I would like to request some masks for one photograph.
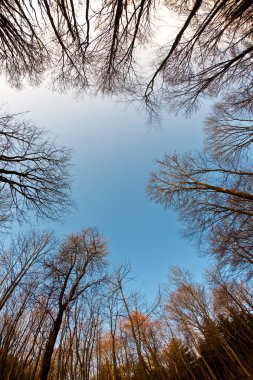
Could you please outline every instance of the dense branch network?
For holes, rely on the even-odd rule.
[[[50,72],[53,86],[62,92],[73,86],[78,92],[89,91],[122,94],[131,100],[141,100],[151,115],[161,106],[173,111],[184,110],[189,113],[198,107],[201,99],[218,97],[218,102],[214,107],[206,122],[206,141],[207,154],[205,159],[191,156],[182,159],[175,156],[166,158],[160,165],[164,167],[163,171],[151,177],[150,191],[154,199],[167,205],[176,205],[185,219],[194,218],[194,225],[213,230],[210,236],[220,236],[220,242],[232,252],[247,250],[252,252],[249,234],[252,222],[252,169],[249,163],[252,156],[251,147],[253,138],[252,121],[253,100],[252,81],[253,46],[252,41],[252,16],[253,6],[251,0],[176,0],[170,0],[160,3],[150,0],[127,1],[121,0],[95,2],[68,0],[54,1],[42,0],[34,2],[3,0],[0,5],[0,62],[2,71],[13,85],[19,86],[26,78],[35,83],[41,80],[44,72]],[[65,173],[66,154],[56,150],[48,143],[42,147],[38,141],[34,152],[31,144],[35,130],[26,131],[28,139],[26,160],[16,161],[21,152],[12,152],[13,158],[2,169],[2,209],[9,211],[9,198],[20,214],[24,213],[25,207],[31,205],[41,213],[48,213],[49,209],[64,201],[63,193],[67,185]],[[178,31],[173,37],[167,28],[168,37],[163,46],[157,47],[155,28],[164,10],[171,15],[177,15]],[[225,234],[222,230],[226,231],[227,236],[242,237],[236,245],[233,239],[224,245]],[[39,150],[44,148],[45,156],[38,155]],[[51,176],[53,164],[56,168],[55,176]],[[153,61],[149,62],[150,55]]]
[[[171,207],[177,210],[181,218],[187,225],[186,236],[199,236],[204,246],[208,241],[212,247],[211,251],[219,260],[220,265],[227,264],[237,267],[244,267],[249,268],[250,274],[253,261],[252,229],[253,225],[253,175],[251,166],[236,167],[225,165],[218,160],[205,154],[166,155],[163,160],[158,162],[159,169],[151,174],[147,190],[153,200],[167,207]]]
[[[252,374],[253,322],[252,314],[253,298],[249,282],[244,282],[239,275],[236,279],[229,279],[224,273],[217,271],[208,271],[208,287],[194,281],[190,274],[178,268],[172,268],[169,274],[169,283],[165,284],[153,306],[148,305],[139,291],[133,294],[129,287],[129,266],[122,266],[113,270],[109,277],[105,275],[105,261],[106,249],[103,236],[94,228],[89,228],[80,233],[69,236],[60,246],[53,237],[46,234],[31,234],[18,237],[9,248],[0,252],[0,337],[0,358],[1,380],[14,379],[63,380],[64,378],[93,380],[98,378],[102,380],[214,380],[240,378],[248,378]]]
[[[0,118],[0,195],[1,199],[0,214],[1,221],[3,222],[16,216],[19,220],[27,217],[27,211],[33,210],[39,215],[54,219],[60,216],[60,213],[68,208],[71,204],[69,193],[69,188],[70,182],[68,172],[68,168],[70,155],[69,151],[62,147],[56,145],[48,139],[46,132],[36,127],[27,121],[20,121],[20,115],[3,114]]]
[[[13,1],[3,0],[1,4],[1,25],[0,46],[2,70],[13,84],[18,84],[26,77],[33,81],[39,80],[46,69],[54,70],[53,81],[58,88],[65,89],[71,86],[83,91],[95,84],[95,90],[118,92],[128,91],[138,97],[143,97],[147,105],[152,101],[152,97],[157,97],[156,84],[162,82],[163,100],[175,107],[185,106],[189,110],[198,100],[199,96],[207,94],[216,94],[235,83],[237,87],[251,90],[252,44],[252,2],[248,0],[189,1],[181,0],[176,2],[172,0],[159,4],[152,0],[139,0],[135,3],[122,0],[111,1],[98,1],[91,5],[89,0],[79,2],[72,0],[52,1],[44,0],[31,3],[23,1]],[[144,65],[139,60],[141,49],[155,44],[155,26],[160,16],[165,9],[178,14],[183,20],[182,25],[172,42],[168,39],[157,56],[155,67],[149,79],[145,80],[145,70],[138,68],[139,64]],[[142,76],[145,82],[139,81]]]
[[[140,0],[132,2],[121,0],[96,2],[71,0],[53,1],[44,0],[32,2],[3,0],[0,5],[0,69],[12,85],[19,86],[27,79],[33,83],[41,81],[45,72],[50,73],[52,86],[61,92],[74,87],[78,93],[86,91],[113,93],[126,97],[130,101],[135,100],[142,101],[150,115],[156,114],[161,106],[173,111],[184,110],[190,112],[198,107],[203,97],[226,96],[208,119],[214,134],[221,124],[228,129],[237,127],[237,135],[247,133],[251,142],[252,130],[252,120],[238,125],[234,124],[238,107],[245,108],[252,114],[252,64],[253,56],[252,33],[252,0],[218,0],[214,1],[196,0],[169,1],[158,3],[153,0]],[[162,46],[158,46],[156,27],[164,13],[167,18],[176,17],[178,21],[178,31],[173,37],[169,25],[166,30],[168,37]],[[243,148],[229,150],[238,152],[246,147],[245,140],[239,141]],[[229,105],[229,114],[224,118],[224,110]],[[218,153],[227,152],[225,146]],[[250,128],[250,132],[240,128]]]

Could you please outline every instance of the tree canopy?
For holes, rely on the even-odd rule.
[[[193,281],[191,274],[174,267],[170,273],[170,282],[164,285],[162,292],[151,309],[138,292],[138,297],[134,297],[127,287],[129,280],[129,267],[121,267],[109,276],[105,275],[106,248],[103,236],[95,228],[88,228],[81,232],[70,235],[62,243],[56,242],[52,235],[44,234],[32,234],[21,236],[5,251],[0,251],[1,273],[0,292],[0,359],[1,379],[24,380],[38,379],[62,380],[66,379],[109,380],[215,380],[247,378],[253,372],[252,355],[253,341],[252,294],[249,283],[245,283],[239,278],[231,280],[216,272],[209,273],[209,289]]]
[[[105,274],[107,248],[103,237],[96,228],[89,228],[68,237],[60,244],[48,233],[18,236],[8,249],[0,249],[0,373],[4,380],[36,379],[139,380],[215,380],[251,377],[252,371],[253,326],[252,311],[253,217],[252,128],[252,65],[253,53],[252,0],[165,0],[159,3],[154,0],[100,0],[91,4],[90,0],[2,0],[0,4],[0,70],[12,86],[20,87],[27,81],[37,85],[50,73],[51,85],[60,92],[74,87],[78,92],[89,91],[115,94],[142,102],[152,117],[162,107],[174,111],[193,112],[205,96],[218,99],[206,121],[205,151],[167,154],[158,163],[158,170],[151,174],[147,190],[150,197],[157,202],[175,209],[187,226],[187,236],[198,235],[218,262],[216,270],[208,274],[210,289],[194,282],[189,274],[177,268],[171,269],[169,286],[164,288],[153,308],[143,307],[143,300],[127,291],[124,284],[130,270],[125,266],[109,276]],[[21,220],[27,217],[26,212],[33,209],[39,215],[55,218],[69,205],[69,151],[49,140],[47,133],[27,121],[20,121],[20,115],[2,114],[0,118],[0,224],[15,217]],[[168,27],[167,41],[161,46],[155,43],[156,33],[155,28],[165,10],[178,15],[178,29],[173,39]],[[240,275],[237,279],[226,276],[226,267],[236,269]],[[143,49],[147,49],[147,66],[141,56]],[[155,59],[148,63],[150,51]]]
[[[156,2],[152,0],[141,0],[130,2],[121,0],[109,1],[98,1],[91,4],[89,0],[83,1],[67,0],[55,1],[42,0],[32,2],[3,0],[0,5],[1,15],[0,56],[1,70],[7,77],[11,84],[19,86],[26,77],[33,83],[41,81],[46,70],[52,72],[52,84],[61,91],[73,86],[79,91],[85,91],[92,87],[96,91],[120,93],[126,93],[133,98],[142,99],[148,108],[152,110],[161,103],[167,107],[192,109],[197,106],[200,96],[216,96],[220,93],[231,94],[231,90],[241,96],[240,103],[251,102],[252,94],[252,2],[248,0],[214,0],[210,1],[198,0],[193,1],[187,0]],[[162,46],[155,45],[156,26],[163,13],[168,11],[178,16],[178,31],[173,39],[169,30],[167,40]],[[143,70],[143,61],[140,69],[140,49],[152,45],[155,49],[150,56],[155,58],[149,71]]]
[[[69,193],[70,179],[68,171],[70,155],[70,151],[63,147],[57,146],[46,131],[33,125],[30,121],[21,119],[21,115],[2,113],[0,117],[0,224],[3,225],[7,222],[16,218],[21,221],[28,218],[28,211],[35,211],[36,215],[46,217],[50,219],[58,219],[72,204]]]
[[[181,216],[186,220],[193,218],[195,227],[202,232],[205,228],[213,230],[210,236],[222,236],[224,229],[227,236],[241,236],[240,242],[226,239],[222,249],[241,253],[252,246],[249,234],[252,224],[252,171],[249,162],[252,157],[251,146],[253,137],[252,116],[253,105],[252,82],[253,45],[252,40],[252,16],[253,6],[251,0],[186,0],[157,2],[153,0],[139,0],[131,2],[122,0],[92,2],[87,1],[67,0],[13,1],[3,0],[0,5],[0,69],[12,86],[21,86],[27,80],[34,84],[40,83],[45,76],[50,76],[52,86],[62,92],[74,87],[77,92],[89,91],[118,94],[128,99],[142,102],[151,116],[157,113],[161,107],[174,111],[193,112],[200,104],[201,99],[208,97],[217,100],[206,122],[206,152],[197,156],[191,155],[180,157],[176,155],[160,160],[161,171],[152,177],[149,189],[154,199],[167,205],[173,203],[180,211]],[[40,133],[29,127],[29,155],[33,153],[33,159],[11,164],[19,167],[16,178],[2,174],[3,220],[10,210],[9,197],[19,214],[24,214],[25,207],[33,207],[41,214],[48,214],[48,210],[58,204],[64,203],[67,184],[66,165],[67,153],[45,145],[44,167],[36,153],[41,142],[31,143],[34,134]],[[167,23],[163,45],[159,45],[159,32],[156,27],[161,19]],[[177,17],[177,30],[173,37],[167,21],[171,15]],[[44,181],[46,177],[50,179],[46,187]],[[28,168],[31,163],[33,168],[28,174]],[[27,186],[29,181],[37,186]],[[24,133],[28,133],[28,128],[23,128]],[[57,170],[52,177],[52,168]],[[214,249],[221,251],[214,243]]]

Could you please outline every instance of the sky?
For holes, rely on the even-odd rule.
[[[145,193],[145,187],[150,172],[156,168],[155,160],[163,157],[164,153],[183,152],[195,149],[201,149],[203,120],[207,112],[207,108],[203,106],[191,119],[186,119],[181,115],[165,115],[159,128],[147,124],[147,116],[137,108],[129,105],[116,103],[115,99],[83,96],[77,99],[73,93],[61,94],[52,91],[44,85],[34,88],[28,86],[20,90],[11,88],[2,77],[0,82],[1,88],[0,104],[4,104],[10,113],[28,112],[24,117],[30,119],[37,125],[50,131],[58,143],[72,149],[71,175],[72,195],[77,207],[68,215],[64,223],[52,223],[43,221],[31,227],[39,229],[52,229],[59,235],[66,235],[73,232],[77,232],[88,226],[96,226],[103,232],[108,243],[109,253],[109,261],[114,265],[130,262],[132,270],[133,289],[140,290],[149,300],[156,295],[158,286],[166,282],[169,267],[177,265],[191,271],[196,280],[201,280],[202,272],[210,263],[206,257],[201,256],[194,243],[183,239],[180,234],[182,227],[174,212],[150,201]],[[19,228],[13,226],[13,233]],[[28,227],[21,225],[23,229]]]

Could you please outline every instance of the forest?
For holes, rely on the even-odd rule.
[[[150,200],[176,212],[184,228],[184,237],[197,243],[201,252],[212,258],[214,265],[205,274],[205,282],[196,282],[191,274],[178,266],[170,268],[167,283],[160,287],[153,302],[148,302],[140,291],[134,291],[130,265],[110,263],[106,236],[96,227],[87,227],[62,239],[53,232],[31,231],[9,236],[13,224],[26,225],[31,218],[60,221],[63,216],[71,211],[75,200],[71,196],[71,151],[58,143],[44,130],[25,118],[23,114],[0,111],[0,380],[240,380],[253,378],[253,297],[252,290],[253,260],[253,173],[252,169],[253,113],[253,0],[132,0],[84,0],[2,0],[0,4],[0,73],[12,87],[38,86],[47,79],[51,89],[60,93],[73,90],[78,94],[103,94],[140,107],[146,113],[149,123],[156,126],[163,112],[184,113],[189,117],[207,101],[212,105],[204,124],[204,145],[203,150],[166,154],[156,162],[156,168],[147,179],[146,194]],[[166,43],[159,44],[159,26],[162,20],[167,22]],[[178,21],[175,30],[170,32],[170,17]]]

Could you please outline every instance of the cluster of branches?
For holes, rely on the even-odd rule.
[[[117,270],[109,277],[104,275],[106,249],[103,236],[95,229],[86,229],[82,233],[69,236],[60,246],[49,234],[32,234],[18,238],[7,250],[1,252],[0,313],[0,359],[1,379],[47,380],[80,379],[95,380],[215,380],[244,378],[253,373],[252,360],[253,339],[252,296],[249,286],[239,279],[232,281],[220,274],[209,273],[209,290],[191,280],[190,275],[175,267],[171,272],[170,282],[159,295],[153,305],[148,307],[139,293],[130,293],[126,289],[126,282],[129,276],[129,268],[123,267]]]
[[[252,91],[252,0],[178,1],[170,0],[159,4],[151,0],[141,0],[130,2],[121,0],[109,1],[99,1],[91,6],[90,1],[79,1],[71,0],[53,1],[43,0],[32,2],[3,0],[0,5],[0,67],[11,84],[19,86],[26,77],[32,82],[38,83],[47,69],[51,72],[54,87],[63,90],[73,87],[80,91],[84,91],[92,87],[97,91],[128,94],[132,98],[142,99],[152,114],[161,104],[174,110],[183,109],[190,111],[196,108],[201,97],[223,95],[222,99],[214,108],[207,121],[208,148],[211,157],[231,162],[247,158],[253,136],[252,119],[253,100]],[[146,79],[143,61],[139,67],[140,48],[154,46],[155,36],[154,27],[160,14],[165,8],[179,16],[182,23],[176,36],[161,47],[157,54],[156,63],[152,62],[150,77]],[[232,204],[237,198],[229,199],[230,208],[238,209],[238,204]],[[250,212],[249,198],[241,212]],[[37,206],[42,204],[44,193],[39,192]],[[241,187],[243,175],[236,175],[234,183],[239,181]],[[66,176],[58,189],[66,187]],[[66,152],[61,157],[60,162],[66,162]],[[62,194],[57,193],[56,200],[62,201]],[[58,187],[50,183],[51,189],[55,192]],[[52,202],[47,191],[46,201]],[[58,172],[66,172],[57,166]],[[29,136],[30,142],[33,136]]]
[[[179,15],[185,15],[185,21],[172,43],[161,48],[162,59],[158,64],[157,68],[149,83],[145,94],[148,102],[154,91],[155,81],[158,75],[162,73],[163,89],[163,100],[173,108],[179,109],[183,107],[189,112],[196,107],[201,96],[216,96],[220,93],[230,93],[236,89],[246,100],[250,100],[252,92],[252,19],[252,2],[247,0],[213,1],[205,1],[201,0],[191,1],[184,0],[180,1],[167,1],[166,4],[170,9],[174,9]]]
[[[56,87],[63,89],[73,86],[82,91],[95,84],[96,90],[115,92],[129,92],[139,98],[143,98],[148,108],[157,103],[158,95],[157,90],[162,92],[162,102],[177,108],[184,106],[188,109],[194,108],[201,95],[213,95],[232,87],[236,87],[240,94],[249,99],[252,93],[251,73],[252,59],[252,2],[248,0],[216,0],[208,1],[170,0],[160,3],[150,0],[140,0],[132,2],[122,0],[108,1],[98,1],[92,5],[89,0],[81,1],[69,0],[55,1],[42,0],[32,2],[3,0],[0,6],[0,57],[1,69],[13,85],[20,85],[25,77],[34,82],[39,82],[46,69],[53,70],[53,81]],[[156,52],[157,60],[151,63],[154,68],[149,78],[145,78],[139,66],[140,47],[154,46],[155,38],[155,26],[161,14],[167,10],[180,16],[182,24],[173,41],[169,40]]]
[[[70,177],[68,171],[70,153],[66,148],[56,145],[47,132],[35,126],[29,121],[21,120],[21,115],[2,113],[0,117],[0,225],[4,225],[8,221],[12,220],[15,218],[20,221],[28,218],[28,211],[34,211],[39,216],[44,216],[53,219],[60,218],[61,214],[71,206],[71,202],[69,192],[70,182]]]
[[[174,154],[165,156],[162,161],[158,161],[159,169],[150,176],[148,191],[151,198],[167,207],[176,209],[181,219],[187,226],[185,233],[189,238],[197,235],[204,246],[209,242],[209,252],[217,258],[220,266],[229,265],[235,269],[245,270],[248,276],[252,276],[253,252],[252,238],[253,216],[253,174],[251,165],[233,166],[216,159],[207,154],[201,153],[189,153],[182,155]]]
[[[66,333],[71,335],[73,340],[79,339],[80,343],[79,351],[80,357],[74,358],[82,366],[82,360],[89,360],[89,342],[84,339],[92,339],[93,329],[87,331],[86,320],[87,314],[93,327],[97,322],[97,310],[101,305],[94,303],[99,289],[101,294],[105,280],[105,266],[106,246],[103,236],[94,228],[87,228],[82,233],[69,236],[63,243],[59,244],[52,235],[44,233],[38,234],[32,233],[26,236],[19,236],[8,249],[2,249],[0,256],[1,261],[0,306],[1,323],[0,342],[0,366],[2,379],[37,379],[44,380],[48,379],[52,361],[56,351],[56,346],[60,350],[64,347],[69,350],[67,356],[71,355],[72,344],[70,340],[66,341]],[[64,379],[64,367],[67,363],[61,362],[59,357],[59,363],[62,367],[55,374],[55,378]],[[87,347],[87,358],[80,352]],[[65,356],[64,360],[69,360]]]
[[[151,174],[147,188],[148,195],[155,201],[167,207],[174,208],[178,213],[179,217],[186,225],[185,235],[189,237],[197,236],[205,249],[215,257],[221,267],[226,265],[233,269],[244,271],[248,277],[252,277],[253,251],[252,239],[253,219],[253,187],[252,154],[253,131],[252,114],[253,108],[252,83],[252,44],[250,37],[252,30],[250,19],[252,12],[252,2],[244,1],[227,1],[208,2],[196,1],[191,12],[188,21],[194,23],[193,31],[185,40],[181,34],[175,48],[172,47],[162,66],[166,87],[163,99],[174,107],[185,107],[188,111],[195,107],[201,94],[213,96],[223,92],[224,97],[214,105],[205,125],[205,150],[201,152],[192,152],[184,154],[166,154],[162,160],[158,161],[158,169]],[[150,83],[151,88],[149,94],[153,92],[153,78]],[[243,27],[238,24],[239,20],[245,20]],[[185,1],[186,13],[190,12]],[[205,3],[205,13],[202,8]],[[202,16],[197,16],[200,11]]]
[[[204,203],[208,203],[208,211],[204,219],[210,219],[215,214],[215,220],[230,216],[227,224],[234,228],[248,231],[251,218],[251,168],[237,163],[251,157],[250,147],[253,138],[252,115],[253,104],[252,87],[252,0],[175,1],[171,0],[158,4],[151,0],[141,0],[130,2],[121,0],[109,1],[99,1],[92,6],[89,1],[76,1],[72,0],[52,1],[44,0],[33,2],[3,0],[0,5],[0,59],[1,69],[13,85],[19,86],[25,77],[37,83],[45,70],[49,69],[53,75],[52,79],[55,87],[63,91],[71,86],[82,92],[91,87],[104,92],[127,93],[132,97],[142,99],[151,113],[160,105],[178,110],[184,108],[188,111],[196,108],[201,97],[223,95],[223,99],[215,106],[207,121],[208,157],[203,161],[213,160],[210,167],[200,163],[200,172],[215,176],[215,190],[229,184],[231,191],[215,191],[219,198],[216,203],[211,197],[207,202],[202,198],[198,209],[203,209]],[[42,148],[45,152],[42,170],[37,157],[31,167],[40,170],[38,177],[26,178],[26,185],[31,180],[33,186],[25,188],[19,179],[17,186],[11,187],[11,202],[23,213],[23,203],[16,200],[16,194],[21,194],[26,206],[31,203],[41,213],[48,212],[41,204],[53,206],[53,196],[59,204],[65,199],[65,193],[56,190],[66,189],[67,181],[65,174],[66,154],[47,145]],[[157,20],[155,15],[165,8],[180,16],[182,24],[176,36],[159,50],[153,72],[147,81],[143,76],[144,70],[137,65],[141,47],[154,43],[155,34],[153,30]],[[168,156],[164,161],[172,175],[185,176],[186,166],[194,166],[193,171],[198,171],[196,158],[190,157],[176,158],[172,156],[170,165]],[[37,131],[31,130],[26,149],[33,153],[38,151],[41,141]],[[194,188],[191,194],[215,194],[208,181],[203,188]],[[182,207],[182,196],[179,202],[181,213],[189,217],[190,207],[189,201]],[[164,201],[155,191],[151,185],[152,198]],[[246,193],[245,203],[241,207],[240,194]],[[52,167],[56,167],[56,179],[52,178]],[[1,191],[5,203],[10,196]],[[29,147],[36,133],[36,144]],[[31,161],[27,161],[27,165],[19,164],[30,169]],[[49,172],[48,188],[44,181]],[[221,158],[226,164],[217,163]],[[187,194],[183,186],[181,194]],[[25,126],[24,135],[29,132]],[[220,173],[220,183],[216,178]],[[236,167],[230,168],[232,162]],[[214,222],[212,226],[220,225]]]
[[[103,1],[91,4],[89,0],[80,2],[75,0],[51,1],[45,0],[32,2],[3,0],[0,6],[1,19],[0,30],[0,57],[1,71],[5,73],[10,83],[19,87],[25,77],[35,84],[40,81],[44,72],[49,69],[53,74],[53,84],[59,89],[63,90],[73,86],[79,90],[84,91],[95,82],[97,87],[105,91],[116,91],[123,88],[128,78],[135,76],[135,60],[132,53],[138,44],[142,44],[147,40],[150,33],[150,20],[154,2],[143,0],[131,3],[120,0],[115,2]]]

